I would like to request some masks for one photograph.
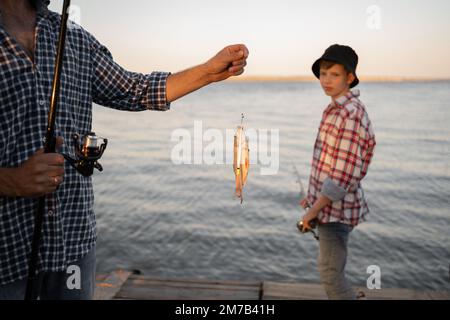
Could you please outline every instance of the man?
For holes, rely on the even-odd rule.
[[[64,157],[59,153],[44,154],[42,148],[45,134],[60,19],[60,15],[47,10],[48,0],[0,0],[0,251],[0,299],[23,299],[24,295],[36,208],[39,197],[46,195],[46,204],[41,243],[39,253],[37,281],[40,299],[91,299],[94,292],[96,224],[93,209],[93,195],[91,178],[80,175],[70,165],[64,165]],[[110,52],[82,27],[72,25],[68,30],[61,79],[60,97],[55,129],[58,151],[74,156],[74,144],[71,137],[75,132],[83,135],[91,131],[92,102],[121,110],[138,111],[147,109],[164,111],[169,109],[171,102],[210,83],[223,80],[243,73],[249,50],[243,45],[233,45],[225,48],[205,63],[175,74],[156,72],[146,75],[127,71],[114,62]],[[80,286],[68,286],[68,266],[73,270],[80,270]]]

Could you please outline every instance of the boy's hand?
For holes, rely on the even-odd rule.
[[[309,203],[306,197],[302,199],[301,199],[299,203],[300,206],[304,209],[308,208],[309,207],[310,207]]]
[[[318,211],[317,214],[314,210],[310,209],[302,218],[303,226],[304,230],[312,229],[311,225],[310,227],[310,222],[316,218],[317,218],[318,215]]]
[[[12,188],[13,196],[20,197],[33,197],[40,196],[54,192],[61,183],[62,183],[64,174],[64,158],[61,154],[55,153],[44,153],[44,149],[40,149],[18,167],[14,169],[14,173],[12,176]],[[56,147],[60,148],[63,143],[62,137],[57,137]]]
[[[205,66],[205,70],[209,78],[214,82],[225,80],[231,76],[236,76],[242,74],[247,63],[246,60],[249,54],[249,52],[246,46],[242,44],[238,44],[232,45],[226,47],[219,52],[212,58],[206,62]]]

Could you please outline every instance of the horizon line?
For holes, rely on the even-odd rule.
[[[315,76],[305,75],[295,75],[291,76],[275,75],[250,75],[246,76],[231,77],[225,81],[242,82],[313,82],[318,80]],[[360,76],[358,74],[358,78],[363,82],[431,82],[450,81],[450,78],[436,77],[418,77],[396,76],[370,76],[366,75]]]

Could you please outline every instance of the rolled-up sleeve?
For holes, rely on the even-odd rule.
[[[329,174],[322,184],[321,193],[332,201],[338,201],[343,199],[351,186],[357,185],[362,178],[361,173],[363,162],[361,158],[361,150],[359,140],[360,121],[356,118],[346,115],[341,114],[342,118],[340,124],[336,137],[333,137],[334,144],[330,145],[330,155],[331,161]]]
[[[92,71],[92,87],[93,101],[98,104],[109,107],[121,110],[134,111],[152,110],[165,111],[170,108],[170,104],[167,100],[166,95],[166,83],[170,72],[153,72],[150,74],[145,74],[127,71],[114,61],[112,55],[108,49],[91,36],[91,58],[93,70]]]

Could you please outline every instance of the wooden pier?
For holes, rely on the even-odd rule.
[[[98,274],[94,300],[110,300],[114,299],[125,300],[275,300],[279,299],[286,300],[318,300],[327,299],[321,284],[308,284],[265,281],[225,281],[185,279],[164,279],[148,277],[124,270],[117,270],[107,274]],[[403,289],[391,289],[369,290],[365,288],[355,288],[355,291],[364,291],[367,300],[450,300],[450,291],[423,291]]]

